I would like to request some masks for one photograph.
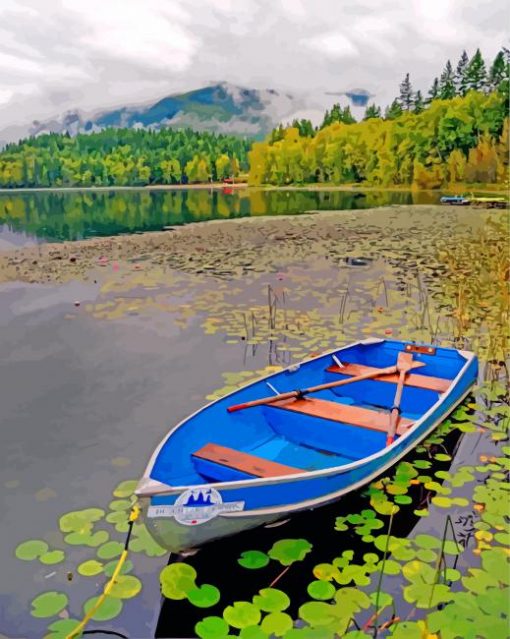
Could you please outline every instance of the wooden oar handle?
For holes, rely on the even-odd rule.
[[[276,395],[272,397],[267,397],[227,407],[227,412],[232,413],[246,408],[269,404],[297,397],[302,393],[296,390]]]

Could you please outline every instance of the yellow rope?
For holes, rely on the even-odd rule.
[[[102,593],[98,598],[95,604],[87,613],[79,625],[68,634],[66,639],[73,639],[79,635],[84,629],[93,616],[100,607],[112,589],[118,577],[129,552],[128,548],[131,530],[134,522],[138,519],[140,512],[140,508],[135,504],[132,509],[129,518],[130,527],[126,541],[125,548],[120,556],[112,577],[105,586]]]

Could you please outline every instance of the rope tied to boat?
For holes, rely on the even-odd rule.
[[[133,526],[135,522],[139,517],[140,513],[140,508],[137,504],[133,504],[128,521],[128,529],[123,551],[120,556],[112,576],[105,586],[102,593],[98,598],[95,604],[87,613],[79,625],[70,632],[65,639],[73,639],[81,634],[83,630],[102,604],[111,591],[127,558],[129,551],[129,544],[131,537]]]

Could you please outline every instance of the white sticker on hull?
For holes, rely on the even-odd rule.
[[[168,506],[164,505],[158,506],[150,506],[147,515],[152,518],[159,517],[174,517],[178,523],[191,526],[198,525],[206,522],[223,513],[243,511],[245,501],[223,502],[221,495],[218,491],[213,488],[205,489],[187,490],[178,497],[174,505]]]

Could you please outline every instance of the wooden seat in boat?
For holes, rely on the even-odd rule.
[[[450,386],[452,380],[436,377],[427,376],[410,372],[405,379],[405,385],[435,391],[441,393],[445,392]],[[372,372],[376,372],[377,368],[359,364],[346,363],[342,368],[337,365],[333,365],[327,368],[327,372],[340,374],[350,376],[356,376]],[[380,381],[394,383],[398,383],[399,376],[398,372],[393,374],[377,376],[374,381]]]
[[[270,477],[294,474],[304,472],[302,469],[292,467],[264,459],[257,456],[209,442],[200,449],[192,454],[192,456],[232,468],[257,477]]]
[[[389,425],[389,413],[339,403],[320,399],[308,398],[310,399],[291,399],[271,404],[271,406],[312,416],[326,419],[331,421],[340,422],[373,430],[387,432]],[[397,432],[400,436],[413,424],[413,421],[403,417],[401,417],[398,425]]]

